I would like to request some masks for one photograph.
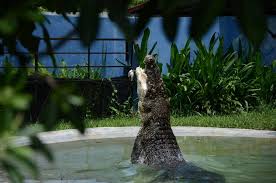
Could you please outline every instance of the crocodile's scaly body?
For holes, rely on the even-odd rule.
[[[157,176],[155,181],[151,182],[162,182],[166,180],[175,180],[179,178],[183,179],[183,176],[187,182],[203,183],[224,183],[225,181],[224,177],[216,173],[205,170],[189,162],[185,162],[170,125],[170,116],[169,101],[166,95],[164,86],[159,69],[153,56],[148,55],[145,59],[145,69],[137,68],[135,72],[137,79],[137,91],[139,99],[138,108],[141,118],[142,126],[135,140],[131,157],[132,163],[144,164],[154,168],[169,170],[158,176]],[[134,72],[130,71],[129,76],[134,77]]]
[[[139,99],[138,108],[141,118],[142,123],[142,127],[139,132],[134,145],[132,153],[131,158],[132,163],[136,163],[145,164],[153,167],[170,168],[174,168],[180,164],[185,163],[185,161],[182,155],[179,147],[170,125],[170,116],[169,101],[166,95],[164,86],[159,69],[157,65],[153,56],[149,55],[145,59],[145,69],[141,69],[139,66],[136,70],[137,84],[137,90]]]

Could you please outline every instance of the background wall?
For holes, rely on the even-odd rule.
[[[248,45],[247,40],[243,34],[242,34],[237,21],[234,17],[227,16],[223,17],[218,17],[207,33],[203,36],[202,40],[207,47],[211,38],[214,33],[218,33],[220,35],[224,37],[224,47],[225,51],[231,45],[236,49],[238,49],[239,39],[242,41],[243,49],[247,49]],[[156,17],[151,19],[150,23],[148,25],[151,31],[151,35],[149,41],[150,48],[157,40],[157,52],[159,56],[159,61],[163,63],[163,73],[167,73],[167,68],[165,67],[166,63],[169,63],[170,55],[170,48],[171,44],[166,38],[163,32],[162,27],[162,18]],[[262,55],[264,64],[271,64],[276,58],[276,38],[274,38],[268,33],[261,46]],[[189,37],[189,33],[188,30],[191,19],[192,18],[184,17],[180,19],[180,23],[178,33],[176,37],[175,42],[177,44],[178,48],[182,48]],[[276,34],[276,16],[269,16],[268,21],[269,29]],[[195,57],[194,51],[196,51],[196,46],[192,41],[191,46],[191,60]],[[141,37],[137,40],[141,42]]]
[[[237,38],[241,38],[243,41],[243,45],[246,49],[247,45],[246,40],[239,29],[236,19],[232,17],[219,17],[201,40],[207,45],[208,45],[210,38],[215,32],[224,37],[224,41],[225,49],[232,44],[237,48]],[[166,63],[169,63],[170,55],[170,49],[171,43],[166,38],[162,29],[162,18],[158,17],[153,17],[147,26],[151,29],[151,34],[149,40],[149,48],[157,41],[156,51],[159,56],[159,62],[163,62],[163,73],[167,73]],[[54,14],[47,13],[46,16],[48,20],[45,23],[51,38],[62,38],[73,29],[73,25],[62,18],[64,17]],[[124,41],[96,41],[91,45],[90,52],[124,52],[126,49],[126,45]],[[102,15],[100,23],[98,38],[124,38],[117,26],[110,21],[106,15]],[[90,56],[92,65],[122,65],[115,60],[117,60],[126,63],[126,58],[124,54],[116,54],[104,55],[96,54]],[[271,64],[276,58],[276,42],[274,37],[268,34],[261,47],[265,64]],[[85,65],[88,59],[87,54],[55,54],[59,65],[62,60],[66,62],[68,66]],[[180,20],[179,29],[175,41],[179,48],[183,47],[189,36],[188,28],[191,18],[183,17]],[[67,42],[62,46],[54,52],[87,52],[87,48],[84,47],[79,40],[72,40]],[[124,75],[123,68],[109,68],[102,70],[103,75],[108,78],[111,77],[120,76]],[[272,32],[276,33],[276,17],[272,16],[268,18],[269,28]],[[47,56],[40,56],[41,62],[46,66],[52,65],[50,58]],[[191,58],[193,59],[195,55],[194,52],[196,48],[194,43],[191,43]],[[76,23],[78,16],[76,15],[69,15],[71,22]],[[37,28],[34,34],[42,37],[42,29]],[[45,43],[41,40],[39,51],[45,50]],[[142,34],[137,40],[139,43],[141,40]],[[0,62],[3,62],[4,57],[0,57]],[[16,60],[13,58],[10,59],[16,64]],[[24,51],[22,46],[18,45],[19,48]],[[135,18],[131,17],[130,20],[135,21]],[[58,41],[51,41],[54,44]],[[77,37],[76,35],[71,37]]]

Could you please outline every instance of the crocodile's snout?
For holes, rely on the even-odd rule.
[[[153,55],[147,55],[144,60],[145,65],[153,65],[155,63],[155,59]]]

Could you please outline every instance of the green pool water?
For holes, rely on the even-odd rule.
[[[41,157],[36,157],[40,167],[43,181],[51,183],[63,182],[70,183],[76,182],[85,183],[104,182],[117,183],[169,182],[212,182],[212,177],[206,177],[206,179],[196,180],[190,179],[185,176],[167,177],[162,179],[164,171],[160,170],[158,171],[142,166],[130,164],[130,156],[134,140],[133,138],[123,138],[121,139],[115,139],[93,140],[54,144],[49,146],[54,152],[56,162],[51,164]],[[224,177],[225,181],[221,182],[234,183],[267,183],[276,182],[276,139],[262,138],[213,137],[179,137],[177,138],[185,159],[195,166],[200,167],[207,171],[213,172]],[[35,182],[29,180],[28,182]]]

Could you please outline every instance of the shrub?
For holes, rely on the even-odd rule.
[[[171,54],[170,65],[167,65],[168,69],[168,74],[164,76],[164,80],[171,103],[172,110],[177,113],[184,114],[189,114],[193,113],[202,114],[224,114],[237,113],[250,110],[255,109],[261,104],[274,104],[276,99],[275,90],[276,76],[272,66],[263,66],[260,52],[256,51],[252,48],[250,53],[246,56],[241,52],[236,52],[231,48],[225,53],[223,46],[223,37],[218,37],[214,34],[211,39],[207,48],[201,41],[194,41],[197,47],[196,56],[192,62],[190,59],[190,41],[189,39],[183,49],[179,50],[174,43],[171,47]]]

